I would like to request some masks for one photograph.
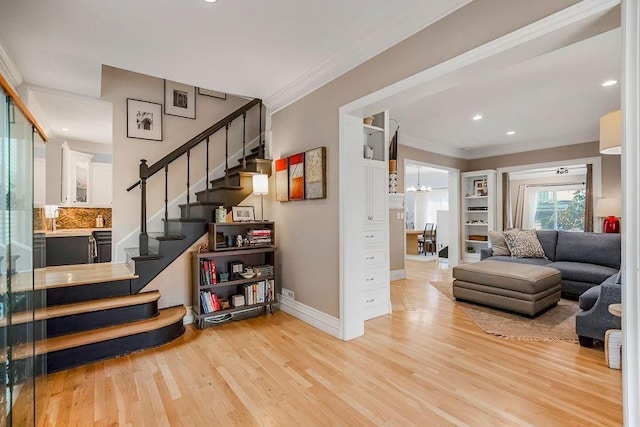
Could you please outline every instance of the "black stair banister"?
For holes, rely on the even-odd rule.
[[[206,195],[208,198],[209,188],[209,143],[210,141],[208,136],[206,139],[206,168],[205,183],[206,187],[205,188]]]
[[[139,238],[139,243],[140,253],[148,254],[148,236],[147,232],[146,209],[146,182],[149,176],[149,169],[144,158],[143,160],[142,158],[139,170],[140,174],[141,200],[141,230]]]
[[[242,147],[243,151],[242,158],[242,165],[243,169],[246,169],[246,113],[247,112],[243,113],[243,134]]]
[[[259,145],[260,149],[259,152],[259,156],[260,158],[264,158],[265,152],[265,148],[264,143],[265,145],[266,141],[263,142],[262,135],[262,102],[260,99],[259,104],[259,134],[258,132],[259,138]]]
[[[225,185],[229,185],[229,175],[228,156],[228,143],[229,125],[227,124],[225,128]]]
[[[165,165],[174,161],[186,153],[186,151],[205,141],[206,138],[212,135],[226,126],[235,119],[239,117],[244,113],[248,111],[253,107],[259,104],[262,109],[262,101],[256,98],[238,109],[202,132],[155,163],[151,166],[148,167],[148,178],[163,169]],[[139,180],[126,189],[130,191],[142,183]],[[260,119],[262,116],[261,111],[260,113]],[[260,123],[260,132],[262,128]]]
[[[187,183],[186,181],[187,189],[186,199],[187,203],[187,218],[191,217],[190,216],[190,177],[189,179],[190,173],[190,155],[191,151],[189,149],[186,154],[187,156]]]
[[[169,166],[170,165],[166,164],[164,170],[165,168],[165,206],[164,217],[165,221],[164,226],[164,234],[168,236],[168,170]]]

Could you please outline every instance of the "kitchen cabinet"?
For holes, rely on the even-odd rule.
[[[96,242],[96,257],[93,258],[93,262],[98,263],[111,262],[112,232],[110,231],[94,231],[92,234]]]
[[[60,236],[46,236],[46,266],[72,265],[79,264],[86,264],[92,262],[90,255],[89,235],[77,236],[68,236],[62,235]]]
[[[112,165],[108,163],[97,163],[95,162],[91,164],[91,174],[90,199],[89,201],[92,207],[111,207],[112,201]]]
[[[93,155],[76,151],[70,149],[66,142],[62,146],[62,206],[88,206],[90,202],[91,180],[91,161]]]

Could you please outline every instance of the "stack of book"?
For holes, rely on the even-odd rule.
[[[202,309],[205,314],[209,314],[220,310],[220,304],[216,294],[211,292],[204,291],[200,292]]]
[[[202,259],[200,262],[200,269],[201,285],[209,286],[217,283],[216,274],[216,269],[215,264],[213,259]]]
[[[245,303],[248,305],[258,304],[273,301],[275,294],[275,284],[274,280],[266,280],[251,284],[247,284],[243,286],[243,292],[245,299]]]
[[[247,232],[247,238],[251,246],[258,246],[271,245],[272,242],[271,231],[270,229],[252,229]]]

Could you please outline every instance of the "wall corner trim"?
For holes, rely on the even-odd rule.
[[[1,43],[0,45],[0,72],[14,89],[18,86],[23,83],[23,78],[20,72],[11,59],[8,55]]]
[[[331,316],[316,309],[301,303],[283,295],[278,295],[281,310],[286,313],[322,331],[334,337],[339,339],[340,335],[340,323],[338,318]]]
[[[392,270],[390,273],[390,280],[393,281],[399,280],[406,279],[406,270],[404,269],[399,269],[397,270]]]

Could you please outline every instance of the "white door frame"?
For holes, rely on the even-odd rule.
[[[448,175],[449,231],[449,237],[448,264],[451,267],[458,265],[460,261],[459,253],[460,231],[460,213],[459,209],[460,187],[460,170],[445,166],[433,164],[411,159],[405,158],[402,166],[405,186],[407,185],[406,180],[406,167],[410,164],[438,169],[447,171]],[[406,257],[406,243],[405,241],[404,249]]]
[[[623,339],[622,355],[623,369],[623,415],[624,425],[633,426],[640,425],[640,408],[637,404],[640,400],[640,338],[639,334],[640,316],[640,244],[640,192],[637,187],[640,180],[640,124],[638,118],[640,114],[640,47],[638,43],[640,39],[640,0],[625,0],[622,4],[623,63],[621,83],[622,100],[621,105],[623,120],[622,171],[623,218],[622,253],[623,286],[622,291],[623,315],[622,319]]]
[[[354,257],[362,256],[354,242],[362,239],[361,226],[352,231],[348,226],[354,222],[347,219],[352,204],[348,196],[364,191],[364,182],[348,182],[354,175],[353,166],[360,157],[361,144],[351,148],[354,142],[343,129],[350,119],[358,119],[428,95],[460,83],[472,75],[507,65],[512,57],[510,49],[526,47],[528,43],[545,35],[548,42],[555,38],[562,39],[563,30],[621,4],[620,0],[585,0],[545,18],[394,84],[372,93],[339,108],[339,172],[340,203],[339,207],[340,233],[340,338],[347,340],[365,333],[361,299],[350,298],[362,294],[362,284],[358,281],[351,281],[360,266]],[[640,198],[636,187],[640,179],[640,125],[637,119],[640,115],[640,50],[637,42],[640,38],[640,6],[637,0],[623,0],[622,5],[623,61],[622,94],[623,126],[623,211],[624,215],[623,254],[623,268],[626,283],[640,284],[640,219],[636,217],[640,211]],[[639,325],[640,289],[636,286],[628,286],[623,292],[623,372],[624,420],[626,425],[638,425],[640,421],[640,409],[636,406],[640,396],[640,348]],[[540,55],[539,51],[530,55]]]

